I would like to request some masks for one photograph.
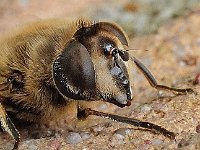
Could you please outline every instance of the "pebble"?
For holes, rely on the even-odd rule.
[[[115,133],[112,137],[111,140],[110,145],[113,146],[125,144],[124,139],[125,137],[123,135]]]
[[[163,141],[159,139],[155,139],[151,141],[152,145],[159,145],[163,143]]]
[[[141,112],[146,112],[146,113],[150,112],[151,108],[152,109],[150,105],[146,104],[145,105],[141,107]]]
[[[82,132],[84,133],[80,133],[81,138],[84,140],[86,140],[90,138],[91,136],[92,135],[88,132]]]
[[[109,107],[105,104],[101,104],[98,108],[99,111],[102,111],[107,109]]]
[[[123,136],[129,135],[133,132],[130,132],[133,130],[126,128],[121,128],[117,130],[116,129],[115,134],[119,134]]]
[[[83,132],[79,134],[79,133],[72,132],[71,131],[67,137],[67,142],[70,144],[77,144],[83,141],[84,140],[86,140],[90,138],[91,136],[92,135],[88,132]]]
[[[125,144],[125,140],[124,142],[125,136],[126,136],[131,134],[131,132],[132,134],[131,129],[125,128],[120,128],[122,129],[118,129],[113,135],[111,139],[111,146],[113,146]]]
[[[50,141],[49,145],[52,149],[57,150],[60,148],[61,144],[61,139],[54,139]]]
[[[73,132],[69,133],[69,135],[67,137],[67,142],[70,144],[77,144],[83,141],[83,140],[80,134],[78,133]]]
[[[96,126],[92,128],[93,132],[97,133],[101,132],[104,128],[105,127],[99,125],[97,126]]]
[[[23,141],[23,145],[29,146],[28,147],[28,149],[33,150],[38,150],[39,148],[37,145],[39,144],[35,142],[37,141],[35,140],[26,140],[28,141]]]

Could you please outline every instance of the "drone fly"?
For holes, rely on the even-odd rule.
[[[81,103],[88,101],[104,101],[122,107],[130,106],[133,98],[133,85],[132,74],[130,69],[134,63],[138,67],[147,79],[151,86],[157,89],[167,90],[178,93],[183,93],[192,92],[192,89],[179,89],[157,84],[156,80],[147,68],[136,58],[128,53],[129,44],[127,35],[117,24],[106,22],[94,22],[82,19],[75,22],[66,20],[58,20],[42,21],[23,27],[11,35],[5,37],[0,40],[0,122],[3,130],[7,132],[14,138],[15,142],[14,149],[17,149],[20,141],[20,135],[9,117],[9,113],[13,115],[17,118],[23,120],[40,124],[47,124],[53,120],[58,121],[64,117],[66,121],[66,126],[72,127],[75,121],[85,118],[91,115],[95,115],[140,127],[154,130],[171,139],[175,139],[175,133],[169,131],[161,126],[131,118],[105,113],[86,107],[82,107]],[[75,115],[71,115],[73,112]]]

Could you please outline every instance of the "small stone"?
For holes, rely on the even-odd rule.
[[[104,128],[101,126],[96,126],[92,128],[93,130],[93,132],[97,132],[97,133],[102,131]]]
[[[81,138],[84,140],[86,140],[90,138],[91,136],[92,135],[88,132],[82,132],[84,133],[80,133]]]
[[[186,65],[184,61],[180,61],[179,64],[181,67],[185,67]]]
[[[155,139],[151,141],[152,145],[159,145],[163,143],[163,141],[159,139]]]
[[[145,105],[141,107],[141,112],[146,112],[146,113],[150,112],[151,108],[152,109],[150,105],[146,104]]]
[[[124,140],[125,137],[123,135],[119,134],[115,134],[114,136],[120,141]]]
[[[33,150],[37,150],[40,148],[36,145],[38,145],[36,141],[37,140],[27,140],[23,142],[23,146],[24,145],[28,146],[29,149]]]
[[[79,133],[72,132],[68,134],[70,135],[67,136],[67,139],[68,143],[73,144],[77,144],[83,141],[83,140],[80,135]]]
[[[126,137],[122,136],[124,135],[118,134],[115,133],[111,139],[111,146],[113,146],[125,144],[124,139]]]
[[[116,129],[115,134],[119,134],[123,136],[130,135],[131,134],[131,130],[127,128],[121,128],[117,130]]]
[[[56,150],[59,149],[60,145],[61,147],[61,140],[57,139],[52,139],[54,140],[51,140],[49,144],[51,148]]]
[[[107,109],[109,107],[105,104],[101,104],[98,108],[99,111],[102,111]]]
[[[158,91],[158,96],[163,96],[163,93],[165,93],[161,90]]]

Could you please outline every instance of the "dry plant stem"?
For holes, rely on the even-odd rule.
[[[144,122],[137,119],[124,117],[116,115],[105,113],[93,110],[92,111],[89,107],[88,109],[85,109],[81,111],[79,111],[78,115],[80,116],[78,116],[81,120],[81,118],[85,118],[89,116],[90,115],[94,115],[109,119],[111,119],[111,120],[120,122],[130,124],[135,126],[140,127],[147,129],[153,130],[162,134],[167,137],[171,139],[175,139],[176,134],[173,132],[171,132],[164,128],[158,125],[152,124],[154,123]]]
[[[132,60],[144,75],[148,81],[151,86],[159,90],[165,90],[173,92],[177,94],[182,94],[193,93],[194,91],[190,88],[181,89],[170,87],[163,85],[162,85],[157,84],[157,82],[153,75],[151,73],[139,60],[132,56],[129,58],[131,58],[131,62]]]

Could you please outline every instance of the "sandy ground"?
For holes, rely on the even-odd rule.
[[[75,145],[70,139],[75,132],[71,133],[64,131],[56,132],[48,131],[45,137],[39,135],[41,130],[34,131],[35,129],[30,126],[17,126],[17,127],[22,135],[22,141],[19,148],[21,150],[37,150],[49,149],[54,150],[82,149],[86,150],[111,149],[135,149],[139,150],[168,149],[182,149],[186,150],[191,149],[200,149],[200,97],[198,93],[200,92],[200,78],[198,75],[200,72],[200,33],[198,32],[200,28],[200,13],[199,9],[194,9],[194,11],[185,16],[167,24],[160,28],[157,34],[140,37],[130,38],[130,48],[134,48],[145,49],[140,51],[130,51],[131,54],[143,61],[146,66],[148,66],[158,81],[160,83],[181,88],[190,87],[196,91],[198,95],[192,94],[180,95],[176,96],[169,92],[162,91],[158,91],[150,87],[147,81],[139,71],[135,69],[135,92],[134,103],[128,108],[119,109],[116,113],[161,125],[171,131],[178,133],[176,141],[170,140],[162,135],[143,130],[124,124],[110,121],[91,128],[85,131],[81,131],[76,134]],[[13,141],[5,132],[0,132],[0,149],[12,149]],[[2,19],[2,23],[0,27],[2,32],[7,29],[11,29],[13,25],[6,26],[8,19]],[[80,4],[80,6],[77,10],[81,10],[84,6]],[[49,6],[47,11],[50,11],[51,6]],[[92,0],[87,4],[94,2]],[[37,12],[42,8],[38,8]],[[144,50],[148,48],[148,52]]]

